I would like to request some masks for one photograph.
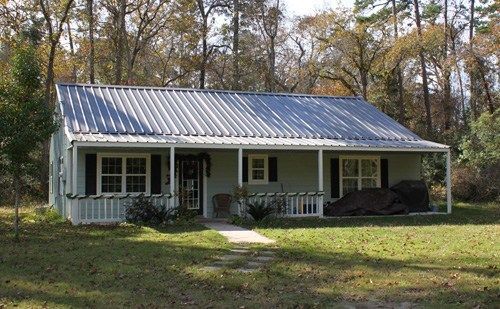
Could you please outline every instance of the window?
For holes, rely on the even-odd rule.
[[[268,155],[249,155],[248,173],[249,177],[248,184],[268,184]]]
[[[148,194],[150,191],[148,178],[150,159],[149,161],[149,156],[143,155],[130,156],[108,155],[98,155],[98,186],[100,193],[144,193]]]
[[[350,192],[367,188],[371,188],[380,187],[380,161],[379,157],[340,157],[340,191],[342,196]]]

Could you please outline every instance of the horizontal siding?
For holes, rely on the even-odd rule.
[[[283,192],[293,192],[316,191],[318,186],[317,171],[317,151],[270,151],[248,152],[244,151],[244,157],[252,153],[266,154],[271,157],[277,157],[278,165],[278,182],[272,182],[266,185],[247,185],[250,192]],[[225,150],[206,150],[211,155],[211,177],[207,178],[207,213],[209,217],[213,217],[212,197],[218,193],[232,193],[237,183],[237,151]],[[378,155],[382,158],[388,159],[389,171],[389,185],[391,186],[402,180],[421,180],[421,171],[420,154],[412,153],[402,153],[398,154],[388,153],[371,153],[368,155]],[[119,153],[123,152],[132,154],[137,153],[162,154],[162,193],[169,193],[169,188],[166,183],[168,172],[167,168],[169,149],[143,149],[139,150],[129,149],[105,148],[98,151],[107,153]],[[323,164],[325,201],[330,200],[331,193],[330,174],[330,159],[344,155],[363,155],[363,153],[342,153],[325,151]],[[85,153],[96,153],[97,151],[89,148],[79,148],[78,153],[78,194],[85,194]],[[194,151],[182,150],[177,150],[176,153],[189,153],[196,154],[205,150]],[[232,213],[237,213],[237,207],[235,203],[232,207]]]

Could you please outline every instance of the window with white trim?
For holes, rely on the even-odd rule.
[[[380,157],[363,157],[359,156],[355,157],[349,156],[349,157],[340,157],[340,190],[341,196],[351,192],[368,188],[373,188],[380,187]]]
[[[253,154],[248,156],[248,184],[268,184],[268,155]]]
[[[149,175],[150,171],[150,157],[146,155],[123,156],[117,155],[98,155],[98,191],[101,193],[144,193],[148,194],[150,191]]]

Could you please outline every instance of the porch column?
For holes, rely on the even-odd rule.
[[[172,147],[170,147],[169,167],[170,167],[169,173],[170,194],[173,196],[175,193],[175,149],[172,145]]]
[[[447,209],[447,213],[451,215],[452,210],[452,206],[451,185],[451,153],[449,148],[446,153],[446,189]]]
[[[324,188],[323,181],[323,150],[321,149],[319,150],[318,151],[318,192],[323,192]],[[318,196],[318,215],[323,218],[323,195],[319,195],[321,196]]]
[[[238,150],[238,186],[241,188],[243,185],[243,150],[244,149],[240,148]],[[242,215],[242,211],[241,206],[242,208],[241,201],[237,201],[238,209],[238,215],[240,216]]]
[[[243,150],[244,149],[240,148],[238,150],[238,186],[242,187],[243,185]]]
[[[72,175],[71,184],[71,194],[76,196],[78,192],[77,179],[78,152],[77,146],[74,143],[72,147],[71,170],[71,177]],[[79,215],[78,204],[78,198],[73,199],[69,200],[70,206],[70,219],[73,225],[79,223],[78,213]]]

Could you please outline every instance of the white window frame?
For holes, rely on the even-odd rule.
[[[361,190],[362,177],[361,174],[362,173],[361,168],[361,159],[370,160],[377,160],[377,188],[381,188],[381,175],[380,156],[369,156],[357,155],[355,156],[339,156],[339,187],[340,197],[344,197],[343,188],[343,160],[350,159],[358,159],[358,171],[359,173],[357,178],[358,184],[358,190]],[[373,178],[371,177],[364,177],[367,178]]]
[[[114,153],[97,153],[97,194],[138,194],[143,193],[149,195],[151,191],[150,174],[151,176],[151,154],[136,154]],[[126,192],[126,179],[127,175],[126,170],[126,162],[127,158],[146,158],[146,192]],[[121,175],[122,179],[121,184],[121,192],[117,192],[113,193],[109,192],[102,193],[102,158],[122,158],[122,171]]]
[[[251,185],[267,185],[269,181],[268,180],[269,172],[268,155],[264,154],[249,154],[248,157],[248,184]],[[252,171],[254,170],[252,162],[256,159],[263,159],[264,161],[264,169],[263,167],[264,175],[264,179],[253,179],[253,175]]]

